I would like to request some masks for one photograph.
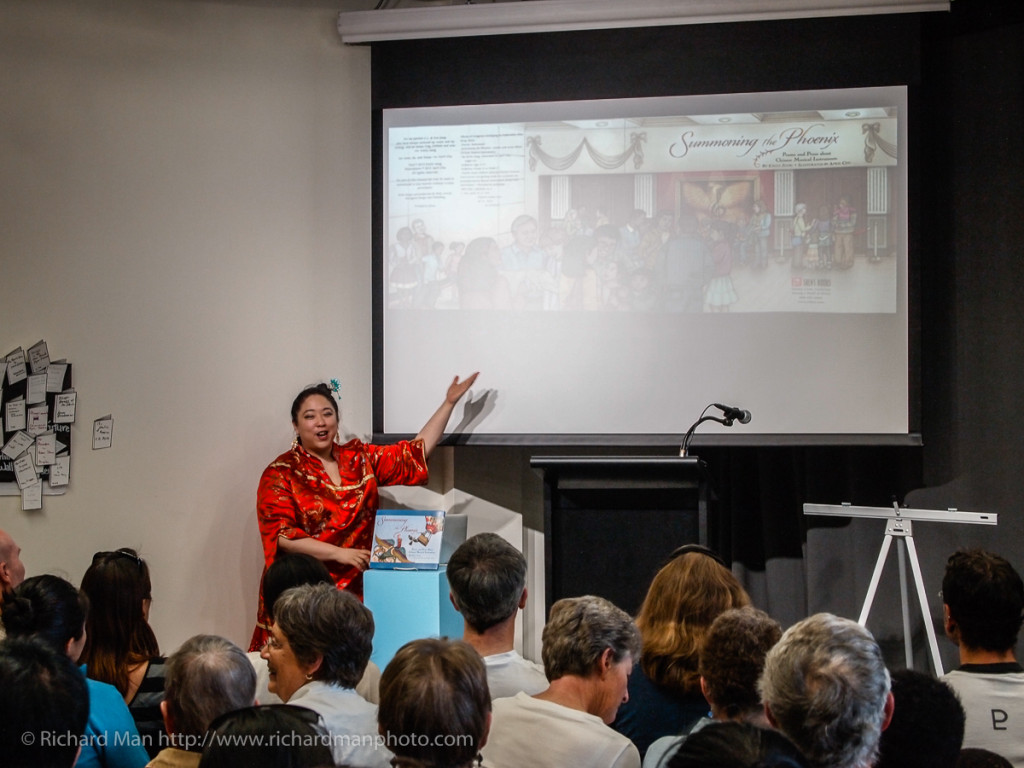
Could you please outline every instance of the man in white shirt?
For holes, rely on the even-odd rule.
[[[942,587],[944,626],[947,636],[958,646],[960,666],[942,678],[959,696],[966,713],[966,724],[963,747],[987,749],[1006,758],[1017,768],[1024,768],[1024,672],[1015,655],[1015,648],[1024,615],[1024,583],[1010,563],[1000,556],[980,550],[956,552],[948,559]]]
[[[548,681],[541,666],[524,658],[514,650],[515,622],[519,610],[525,607],[527,599],[526,580],[527,563],[523,554],[496,533],[482,533],[468,539],[458,547],[449,560],[447,572],[452,603],[464,618],[463,640],[472,646],[483,658],[487,668],[488,685],[492,699],[512,696],[521,691],[531,695],[547,689]]]
[[[520,692],[513,697],[494,699],[490,732],[483,750],[483,764],[491,768],[564,768],[568,766],[586,766],[590,768],[641,768],[639,752],[628,738],[609,727],[622,703],[628,700],[628,679],[641,646],[640,634],[630,616],[605,599],[593,595],[561,599],[553,605],[542,638],[545,669],[552,681],[547,689],[533,696]]]

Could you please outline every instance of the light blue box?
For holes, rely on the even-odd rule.
[[[375,626],[372,660],[383,670],[400,647],[410,640],[421,638],[445,636],[460,640],[463,632],[463,620],[450,601],[446,567],[442,566],[437,570],[369,570],[364,573],[364,602],[373,614]]]

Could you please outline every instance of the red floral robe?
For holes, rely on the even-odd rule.
[[[343,445],[335,445],[334,452],[341,477],[341,485],[334,485],[319,459],[298,445],[279,457],[265,469],[260,481],[257,496],[257,514],[265,560],[264,574],[277,555],[279,537],[294,539],[310,537],[344,548],[370,549],[375,515],[379,503],[377,486],[425,484],[429,476],[422,441],[402,441],[394,445],[376,446],[354,439]],[[334,563],[325,563],[337,586],[362,598],[362,575],[358,568]],[[263,603],[261,578],[257,623],[249,650],[259,650],[268,637],[266,608]]]

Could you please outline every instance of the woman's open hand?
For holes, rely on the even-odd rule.
[[[446,402],[454,405],[460,400],[477,379],[479,372],[474,372],[464,380],[460,382],[459,376],[455,376],[446,393]]]

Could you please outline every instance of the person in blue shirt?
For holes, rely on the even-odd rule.
[[[78,659],[86,640],[85,625],[89,599],[65,579],[51,575],[41,575],[24,580],[5,604],[3,618],[9,638],[35,638],[74,661]],[[85,678],[84,665],[80,670],[88,690],[88,717],[77,764],[78,768],[142,768],[150,761],[132,717],[120,693],[111,685]]]

